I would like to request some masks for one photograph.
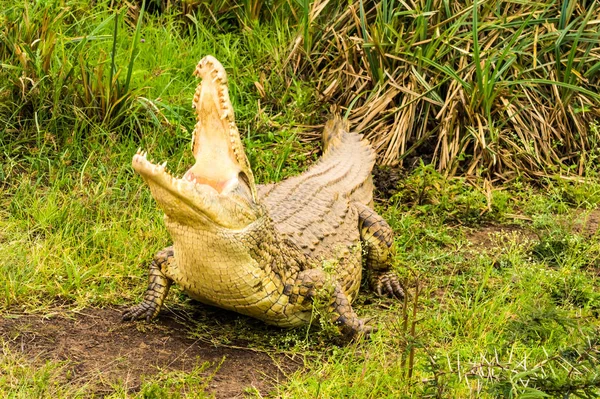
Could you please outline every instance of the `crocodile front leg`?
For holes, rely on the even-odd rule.
[[[167,295],[172,282],[165,274],[168,267],[175,262],[173,247],[171,246],[159,251],[155,256],[149,267],[149,283],[143,301],[139,304],[134,306],[123,312],[122,319],[124,321],[129,320],[146,319],[148,322],[158,314]]]
[[[380,296],[384,294],[399,299],[404,299],[404,291],[401,286],[397,276],[391,268],[391,262],[393,255],[393,231],[386,221],[372,209],[361,203],[355,202],[354,205],[359,212],[359,226],[360,234],[366,250],[366,264],[369,281],[373,290]]]
[[[320,269],[308,269],[299,273],[296,283],[291,290],[290,302],[294,302],[301,298],[312,301],[316,301],[327,306],[332,321],[339,326],[341,333],[350,338],[356,337],[362,334],[367,335],[374,330],[371,326],[365,326],[365,322],[358,317],[352,308],[348,297],[344,292],[340,284],[329,275]]]

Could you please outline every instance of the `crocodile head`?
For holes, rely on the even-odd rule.
[[[166,217],[177,224],[200,228],[222,227],[232,229],[240,229],[255,221],[261,214],[261,208],[258,203],[255,182],[235,123],[233,110],[228,93],[226,72],[223,67],[214,57],[206,56],[199,63],[193,74],[202,79],[196,90],[192,104],[197,116],[197,122],[192,140],[192,149],[196,163],[180,178],[173,177],[166,169],[166,162],[162,164],[154,164],[147,159],[147,153],[139,151],[133,158],[132,165],[136,172],[140,174],[149,186],[153,196],[165,213]]]

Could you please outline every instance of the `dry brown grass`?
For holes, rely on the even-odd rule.
[[[600,115],[599,77],[600,63],[600,5],[591,1],[540,2],[482,1],[475,7],[455,0],[356,2],[350,5],[326,0],[312,2],[309,12],[309,29],[300,29],[297,41],[290,47],[289,65],[291,74],[315,81],[324,101],[337,104],[344,109],[354,130],[364,133],[376,146],[381,164],[401,166],[405,157],[417,155],[447,174],[481,175],[493,179],[507,180],[522,174],[533,176],[549,174],[582,175],[590,159],[597,156],[598,131],[593,124]]]

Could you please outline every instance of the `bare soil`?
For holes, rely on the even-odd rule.
[[[503,244],[496,237],[503,236],[514,236],[517,241],[520,242],[526,240],[536,240],[537,236],[532,232],[525,229],[519,226],[498,226],[490,225],[488,226],[483,226],[469,232],[466,237],[468,241],[472,244],[474,249],[479,250],[492,250]]]
[[[242,397],[246,388],[253,387],[265,394],[275,385],[285,379],[285,374],[300,365],[285,359],[263,352],[235,346],[217,346],[189,338],[189,330],[171,315],[161,313],[158,323],[121,323],[120,311],[115,309],[92,309],[77,312],[72,318],[61,315],[45,319],[38,315],[14,315],[0,320],[0,341],[8,342],[12,351],[21,353],[35,365],[50,360],[67,361],[71,377],[69,384],[92,384],[92,390],[99,394],[112,392],[111,384],[120,381],[132,392],[139,390],[141,383],[159,372],[177,370],[188,371],[208,361],[211,366],[206,371],[207,376],[216,372],[206,390],[217,398],[231,398]]]
[[[492,250],[498,248],[503,242],[497,238],[502,236],[513,237],[518,242],[522,242],[526,240],[532,241],[536,241],[540,238],[534,232],[521,226],[502,225],[502,226],[489,225],[480,227],[469,232],[466,236],[467,240],[472,244],[474,249],[479,250]],[[592,236],[597,233],[600,226],[600,208],[587,213],[580,211],[576,211],[572,214],[566,215],[557,215],[556,217],[560,224],[577,233],[587,237]]]
[[[398,190],[398,183],[406,173],[399,168],[376,166],[373,170],[373,181],[375,188],[375,198],[380,201],[385,201],[392,197]]]
[[[600,226],[600,209],[596,209],[586,214],[582,211],[577,212],[573,227],[574,231],[575,231],[586,236],[591,236],[595,234]]]

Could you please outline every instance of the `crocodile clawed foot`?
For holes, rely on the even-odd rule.
[[[149,267],[149,283],[143,301],[123,312],[122,317],[123,321],[144,319],[148,322],[158,314],[167,295],[172,282],[163,272],[162,268],[174,267],[174,252],[172,247],[168,247],[163,250],[159,251],[155,256]]]
[[[371,334],[377,332],[378,328],[376,326],[366,325],[361,319],[361,322],[363,322],[361,329],[360,329],[354,334],[353,339],[368,338],[369,338]]]
[[[395,273],[391,271],[385,272],[374,272],[371,278],[371,283],[375,292],[380,296],[389,296],[400,300],[404,299],[405,293]]]
[[[341,316],[335,321],[340,327],[340,331],[344,337],[348,340],[357,340],[361,338],[368,338],[370,334],[377,331],[377,327],[367,325],[363,319],[355,318],[350,320],[342,316]]]
[[[122,314],[122,321],[129,321],[140,320],[144,319],[148,322],[157,315],[160,309],[160,305],[152,301],[145,300],[139,304],[132,307],[126,310]]]

